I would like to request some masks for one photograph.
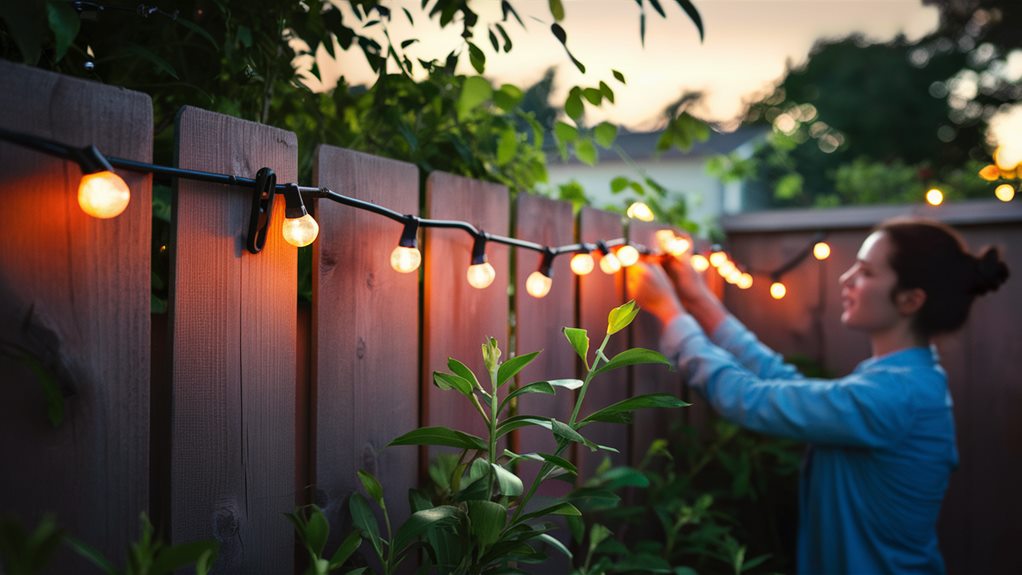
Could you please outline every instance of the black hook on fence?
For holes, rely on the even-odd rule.
[[[247,248],[251,253],[256,254],[262,250],[266,242],[275,193],[276,181],[276,175],[272,169],[264,167],[257,172],[253,194],[253,200],[248,233]]]

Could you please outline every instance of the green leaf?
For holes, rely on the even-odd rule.
[[[602,122],[594,128],[594,137],[596,142],[603,148],[610,148],[613,144],[617,134],[617,127],[607,122]]]
[[[568,425],[556,419],[550,419],[552,433],[557,437],[568,441],[580,443],[590,448],[591,451],[596,451],[598,446],[584,437],[574,429]]]
[[[496,430],[496,437],[499,438],[517,429],[532,426],[538,426],[550,429],[551,426],[549,418],[531,415],[517,415],[501,421]]]
[[[505,469],[498,464],[494,463],[492,467],[495,474],[500,493],[509,497],[515,497],[521,495],[524,490],[523,484],[520,478],[511,472]]]
[[[59,62],[63,58],[79,32],[80,26],[80,17],[69,2],[55,2],[49,1],[46,5],[49,26],[55,37],[55,52],[54,59]]]
[[[498,370],[497,385],[499,387],[505,384],[538,356],[540,352],[534,352],[517,356],[512,358],[501,364]]]
[[[449,390],[454,389],[466,397],[470,397],[473,392],[473,387],[471,382],[457,375],[440,372],[433,372],[433,381],[435,386],[443,390]]]
[[[548,0],[550,12],[555,21],[562,21],[565,16],[565,11],[561,0]]]
[[[463,378],[471,383],[474,388],[482,390],[482,388],[473,371],[461,362],[453,358],[448,358],[448,368],[455,374]]]
[[[617,70],[612,70],[612,73],[616,80],[622,84],[626,84],[626,80],[624,75],[620,72]]]
[[[356,530],[350,533],[343,541],[329,561],[329,568],[333,570],[337,569],[347,561],[350,557],[358,548],[362,541],[361,533]]]
[[[420,536],[433,527],[452,524],[456,522],[460,511],[454,506],[444,505],[413,513],[398,529],[393,540],[393,547],[399,554]]]
[[[581,388],[584,384],[583,380],[575,379],[558,379],[556,380],[548,380],[547,383],[554,387],[561,387],[570,390],[575,390]]]
[[[680,7],[684,10],[698,30],[701,43],[704,39],[704,28],[700,14],[691,0],[676,0]]]
[[[597,158],[597,151],[595,146],[591,140],[583,139],[575,143],[575,154],[578,159],[585,164],[591,166],[596,164]]]
[[[557,121],[554,126],[554,133],[556,138],[559,143],[572,143],[578,139],[578,132],[577,128],[561,121]]]
[[[498,90],[493,93],[493,98],[495,105],[507,112],[511,111],[520,103],[524,96],[522,90],[511,84],[504,84]]]
[[[626,399],[599,410],[582,419],[580,423],[599,422],[622,423],[622,414],[627,418],[634,409],[649,408],[677,408],[691,405],[671,394],[647,394]]]
[[[468,43],[470,63],[476,72],[481,75],[485,70],[486,57],[482,50],[472,43]]]
[[[479,437],[445,427],[438,426],[436,427],[425,427],[414,430],[396,438],[389,443],[390,446],[403,445],[422,445],[445,446],[466,449],[484,450],[488,449],[486,442]]]
[[[349,507],[353,522],[353,525],[367,535],[378,557],[383,557],[382,542],[376,518],[365,499],[361,494],[356,492],[349,498]]]
[[[639,310],[635,305],[634,299],[628,302],[615,308],[609,313],[607,334],[612,335],[627,327],[635,318]]]
[[[553,547],[570,559],[572,558],[572,554],[564,544],[552,536],[546,533],[542,533],[537,538]]]
[[[566,338],[588,369],[588,362],[587,357],[590,344],[586,329],[574,328],[565,327],[562,331]]]
[[[602,94],[604,98],[611,102],[612,104],[615,103],[615,98],[614,93],[610,86],[603,81],[599,81],[599,89]]]
[[[467,501],[468,514],[471,526],[470,532],[482,548],[487,548],[498,540],[507,520],[507,509],[498,503],[484,500]]]
[[[85,558],[109,575],[117,575],[117,571],[112,564],[98,550],[71,536],[66,536],[65,540],[72,549],[79,555]]]
[[[504,407],[514,398],[524,394],[537,393],[547,394],[551,395],[555,394],[555,389],[548,381],[538,381],[519,387],[506,396],[501,402],[497,412],[503,411]]]
[[[358,470],[357,475],[366,491],[381,508],[385,509],[386,507],[383,495],[383,488],[379,481],[371,474],[362,470]]]
[[[514,159],[517,148],[517,132],[512,128],[503,130],[498,141],[497,154],[496,161],[498,166],[504,166]]]
[[[572,119],[577,121],[581,119],[584,113],[584,109],[580,92],[577,88],[573,88],[569,93],[564,106],[565,113]]]
[[[199,562],[203,556],[215,554],[219,546],[215,541],[194,541],[172,546],[160,548],[153,560],[151,573],[174,573]]]
[[[602,101],[603,95],[598,89],[594,88],[586,88],[582,90],[583,97],[591,104],[595,106],[599,106]]]
[[[485,78],[478,76],[467,77],[463,85],[457,106],[459,118],[463,118],[474,109],[491,98],[492,94],[492,88],[489,83]]]
[[[627,188],[630,182],[630,179],[624,176],[617,176],[611,180],[610,184],[612,193],[616,194],[622,191]]]
[[[649,486],[650,482],[647,476],[639,470],[629,467],[621,466],[609,470],[599,477],[604,487],[612,490],[616,490],[623,487],[630,487],[645,488]]]
[[[594,524],[590,530],[590,539],[589,548],[590,552],[596,549],[596,547],[612,534],[611,530],[602,524]]]
[[[674,368],[672,364],[668,359],[658,352],[642,348],[631,348],[616,355],[605,364],[599,367],[592,376],[594,377],[605,372],[625,366],[643,364],[659,364]]]

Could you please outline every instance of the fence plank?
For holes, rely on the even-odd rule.
[[[294,508],[294,419],[295,415],[297,262],[295,249],[282,239],[283,199],[277,199],[265,248],[255,256],[244,249],[251,202],[251,190],[180,180],[175,195],[170,310],[172,331],[173,389],[171,472],[171,529],[174,542],[214,537],[221,543],[217,572],[290,572],[294,566],[292,529],[280,514]],[[194,108],[184,108],[178,117],[177,152],[180,167],[252,176],[264,165],[275,169],[279,183],[297,180],[297,141],[293,133]]]
[[[668,432],[683,421],[683,411],[668,409],[657,409],[644,412],[633,421],[631,443],[633,465],[638,463],[654,439],[668,438]],[[632,394],[637,395],[656,393],[668,393],[679,397],[683,396],[681,380],[676,371],[668,370],[664,365],[638,365],[630,368],[632,379]],[[662,330],[659,320],[649,313],[640,313],[631,326],[631,346],[659,350],[659,342]],[[629,241],[651,247],[656,247],[655,232],[666,227],[662,224],[633,221],[629,224],[628,235]]]
[[[602,272],[597,262],[596,270],[578,279],[578,320],[577,325],[587,330],[593,350],[598,347],[606,333],[608,312],[624,302],[623,274],[608,275]],[[598,452],[593,454],[586,448],[576,449],[576,462],[583,477],[591,476],[594,470],[605,457],[610,457],[616,466],[629,463],[629,430],[627,426],[605,423],[597,423],[586,427],[586,436],[597,443],[617,448],[621,453]],[[622,237],[623,231],[620,214],[584,207],[578,215],[579,239],[585,243]],[[590,413],[624,399],[628,396],[627,370],[615,370],[600,377],[587,393],[583,413]],[[611,339],[605,351],[607,357],[612,357],[627,348],[627,340],[623,332]],[[599,253],[594,253],[594,258],[599,260]]]
[[[348,497],[358,486],[356,471],[363,468],[383,481],[392,518],[398,525],[408,514],[407,492],[417,484],[418,451],[402,447],[383,449],[391,439],[418,426],[418,372],[419,312],[418,273],[403,274],[390,269],[390,254],[402,233],[402,225],[379,215],[321,200],[316,205],[316,216],[321,225],[321,236],[313,246],[313,393],[315,501],[325,509],[330,520],[332,544],[343,535],[338,528],[351,523],[343,512]],[[408,214],[419,213],[419,180],[416,166],[329,146],[319,147],[315,179],[322,186]]]
[[[5,383],[0,389],[0,458],[7,464],[0,476],[0,509],[33,526],[44,513],[54,513],[60,526],[110,556],[119,557],[138,531],[140,513],[148,508],[149,444],[149,307],[151,208],[151,177],[142,174],[122,173],[133,194],[125,212],[115,219],[99,220],[85,215],[76,203],[80,172],[77,165],[12,145],[0,144],[0,247],[0,367]],[[106,154],[141,161],[152,161],[152,110],[149,96],[0,61],[0,126],[77,145],[94,144]],[[64,419],[57,427],[49,424],[42,383],[30,367],[34,361],[53,376],[63,396]],[[60,572],[81,571],[87,563],[62,550],[60,559],[50,567]]]
[[[509,251],[506,245],[489,244],[487,248],[488,259],[496,271],[496,281],[483,291],[472,287],[465,281],[473,242],[469,235],[458,229],[429,229],[425,231],[422,395],[421,424],[450,426],[476,434],[484,434],[485,426],[469,403],[457,393],[439,390],[432,385],[431,373],[438,370],[446,371],[449,356],[460,360],[476,373],[483,385],[489,385],[479,347],[488,336],[496,337],[504,350],[508,347],[508,317]],[[509,197],[505,187],[434,171],[426,181],[426,217],[468,221],[479,229],[496,234],[507,235],[509,226]],[[429,459],[423,458],[421,464],[426,465]]]

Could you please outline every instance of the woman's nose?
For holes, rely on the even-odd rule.
[[[853,269],[850,269],[843,273],[839,278],[839,285],[844,286],[848,285],[853,275]]]

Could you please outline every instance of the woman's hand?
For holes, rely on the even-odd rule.
[[[674,286],[660,265],[651,265],[644,260],[628,269],[627,278],[627,285],[629,297],[635,300],[638,306],[654,315],[665,325],[685,311],[675,292]]]
[[[690,312],[706,333],[713,333],[720,324],[726,318],[727,312],[715,294],[709,289],[700,273],[695,271],[690,264],[688,255],[678,258],[671,256],[663,256],[662,265],[671,279],[675,290],[684,308]]]

